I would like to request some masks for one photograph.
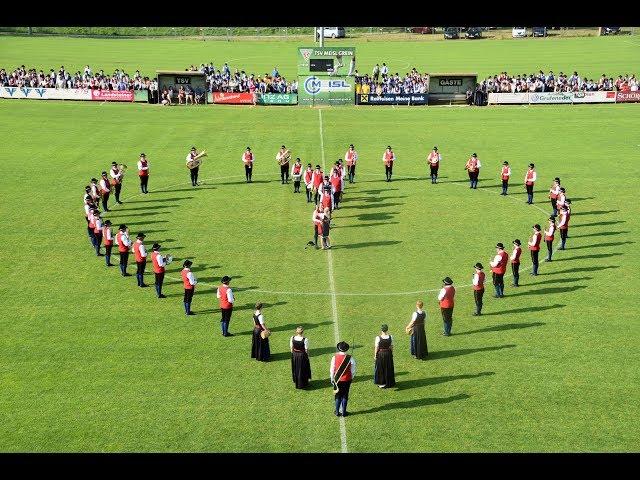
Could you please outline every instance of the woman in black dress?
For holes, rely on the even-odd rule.
[[[269,330],[264,322],[264,318],[262,312],[262,303],[258,302],[255,307],[256,309],[253,315],[254,328],[252,338],[252,343],[251,358],[254,358],[259,361],[268,361],[270,358],[270,349],[268,337],[263,338],[262,333]]]
[[[296,334],[290,338],[291,361],[292,379],[297,389],[301,389],[307,387],[310,379],[311,379],[311,371],[308,353],[308,339],[304,335],[304,329],[300,326],[296,328]]]
[[[413,314],[410,323],[407,325],[406,330],[410,335],[410,351],[412,356],[417,359],[425,359],[428,355],[427,340],[425,331],[426,313],[423,309],[423,302],[419,300],[416,304],[416,310]]]
[[[393,337],[387,333],[388,329],[388,325],[384,324],[381,327],[381,333],[377,336],[375,340],[374,357],[375,361],[374,382],[381,388],[387,388],[395,386],[395,376],[392,351],[393,345]]]

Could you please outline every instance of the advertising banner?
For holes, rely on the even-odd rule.
[[[230,93],[224,92],[213,92],[213,103],[218,104],[254,104],[255,102],[253,93],[247,92]]]
[[[554,104],[573,103],[573,99],[574,97],[573,92],[540,92],[538,93],[529,93],[529,103],[534,104],[542,103],[543,104]]]
[[[612,91],[581,91],[579,92],[573,92],[573,103],[614,103],[616,100],[616,92]]]
[[[124,90],[120,91],[116,90],[91,90],[91,100],[98,101],[113,101],[134,102],[134,91]]]
[[[630,92],[624,93],[620,92],[616,92],[616,102],[640,102],[640,91],[636,91],[634,92]]]
[[[149,96],[148,90],[134,90],[134,101],[137,102],[148,102]]]
[[[344,76],[348,74],[351,62],[355,57],[355,47],[302,47],[298,48],[298,56],[297,63],[299,76],[313,75],[326,76],[330,75],[337,76]]]
[[[257,104],[262,105],[296,105],[298,102],[298,98],[297,94],[293,93],[286,94],[280,93],[258,93],[257,96]]]
[[[301,105],[354,105],[354,86],[352,77],[331,78],[312,76],[299,76],[299,83],[298,103]]]
[[[0,98],[14,98],[25,99],[48,100],[91,100],[91,91],[88,89],[67,89],[45,88],[17,87],[0,87]]]
[[[356,95],[356,104],[361,105],[424,105],[428,104],[428,94],[424,93],[422,94],[383,94],[379,95],[373,94],[362,94]]]
[[[488,104],[529,104],[529,92],[522,92],[520,93],[489,93],[488,100]]]

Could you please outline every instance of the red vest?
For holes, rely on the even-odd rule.
[[[532,185],[534,184],[533,180],[534,170],[528,170],[526,174],[526,185]]]
[[[308,184],[310,183],[312,178],[313,172],[313,170],[306,170],[304,175],[305,183]]]
[[[331,200],[331,195],[329,194],[325,195],[323,195],[322,199],[321,204],[323,208],[330,208],[332,203]]]
[[[142,245],[142,241],[136,240],[133,245],[133,248],[136,262],[142,262],[146,260],[146,257],[141,256],[140,247]]]
[[[509,167],[507,166],[503,166],[501,172],[501,176],[502,180],[509,180],[509,176],[508,171],[509,173]]]
[[[107,232],[111,233],[111,228],[107,226],[103,226],[102,230],[104,243],[105,246],[112,245],[113,243],[113,239],[107,239]]]
[[[164,273],[165,271],[165,267],[158,264],[158,256],[161,254],[157,251],[153,251],[151,257],[152,257],[153,269],[155,273]]]
[[[293,174],[296,175],[300,174],[302,166],[301,164],[294,164],[293,169]]]
[[[478,277],[478,285],[473,285],[473,290],[484,290],[485,274],[483,271],[479,271],[481,272],[477,272]]]
[[[251,165],[253,161],[253,154],[250,152],[245,152],[243,155],[243,162],[247,165]]]
[[[119,252],[124,253],[129,252],[129,247],[125,246],[122,242],[122,231],[118,231],[117,235],[116,236],[116,244],[117,242]]]
[[[550,234],[545,236],[545,241],[553,241],[554,239],[554,235],[556,227],[555,225],[550,225],[547,231]]]
[[[391,152],[385,151],[384,157],[384,161],[385,165],[389,166],[390,165],[393,163],[393,152]]]
[[[355,162],[354,157],[355,159],[355,150],[353,151],[348,150],[345,156],[347,166],[352,166]]]
[[[440,307],[443,308],[454,308],[454,302],[455,288],[451,285],[444,285],[445,294],[443,299],[439,301]]]
[[[341,189],[341,185],[342,181],[340,176],[332,176],[330,180],[331,185],[332,184],[336,191],[340,191]]]
[[[477,168],[477,159],[474,157],[472,157],[468,160],[467,165],[467,169],[470,171],[474,172]]]
[[[515,253],[515,258],[510,262],[513,264],[519,264],[520,262],[520,258],[522,250],[521,247],[515,247],[514,251]]]
[[[313,186],[317,188],[323,183],[323,173],[321,170],[319,173],[314,171],[313,176]]]
[[[183,282],[184,289],[189,290],[193,289],[195,285],[191,285],[188,278],[188,274],[192,271],[188,268],[185,268],[181,271],[181,275]]]
[[[139,170],[139,176],[148,176],[148,170]],[[146,160],[141,160],[141,165],[144,169],[144,167],[148,167],[148,161]]]
[[[428,160],[430,164],[434,166],[438,166],[439,164],[439,154],[437,153],[431,152],[428,157]]]
[[[334,375],[342,363],[346,353],[342,352],[337,352],[333,359]],[[350,361],[342,376],[337,381],[348,381],[352,380],[352,376],[351,365]]]
[[[89,218],[89,222],[88,226],[92,229],[95,229],[95,218],[93,214],[91,213],[88,218]]]
[[[230,288],[224,284],[223,284],[218,288],[219,294],[220,292],[219,304],[221,309],[229,309],[233,307],[233,304],[228,301],[227,296],[227,292]]]
[[[529,250],[534,251],[539,251],[540,249],[540,244],[542,235],[540,232],[536,232],[533,236],[535,244],[533,246],[529,245]]]
[[[490,269],[495,273],[503,276],[506,271],[506,267],[508,260],[508,255],[504,250],[498,253],[500,257],[500,261],[498,265]]]

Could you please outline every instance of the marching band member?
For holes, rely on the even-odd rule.
[[[513,282],[511,286],[515,287],[519,287],[519,270],[521,253],[522,251],[521,246],[521,242],[519,239],[515,239],[513,242],[514,247],[510,258],[513,277]]]
[[[539,253],[542,234],[541,233],[541,228],[539,224],[535,224],[532,228],[533,228],[533,234],[528,243],[529,250],[531,251],[532,265],[533,265],[531,275],[535,276],[538,274],[539,258]]]
[[[312,219],[314,230],[314,244],[316,249],[319,249],[318,242],[318,236],[322,234],[322,220],[324,213],[322,205],[316,205],[312,215]]]
[[[141,192],[144,194],[148,193],[149,166],[148,159],[147,161],[145,153],[141,153],[140,158],[137,164],[138,172],[140,183]]]
[[[163,281],[165,274],[165,270],[167,263],[167,258],[158,252],[160,251],[161,245],[155,242],[152,246],[152,261],[154,273],[155,281],[154,283],[156,292],[158,298],[167,298],[162,292]]]
[[[314,171],[312,175],[312,192],[314,196],[314,201],[317,206],[320,194],[320,188],[323,182],[324,174],[321,169],[320,165],[316,165]]]
[[[508,184],[511,174],[511,169],[508,162],[504,160],[503,165],[503,166],[501,170],[502,190],[502,191],[501,195],[506,196],[507,194]]]
[[[476,310],[473,314],[473,316],[480,316],[483,304],[482,302],[485,289],[484,287],[485,281],[485,274],[483,271],[483,265],[479,262],[474,265],[475,271],[472,280],[472,284],[473,288]]]
[[[221,311],[221,319],[222,335],[226,337],[234,336],[230,332],[229,334],[228,329],[233,309],[234,299],[233,293],[229,285],[231,278],[225,275],[221,280],[221,284],[217,290],[216,295],[219,300],[219,304]]]
[[[504,250],[504,245],[501,243],[497,243],[496,246],[497,253],[493,260],[490,263],[495,291],[495,298],[504,298],[504,275],[506,271],[506,267],[509,258],[507,253]]]
[[[114,266],[110,261],[113,244],[113,239],[111,227],[112,223],[110,220],[106,220],[103,225],[102,236],[104,242],[105,248],[105,261],[107,267]]]
[[[550,186],[549,197],[551,202],[552,210],[553,208],[552,215],[554,216],[558,216],[557,199],[560,193],[560,177],[555,177],[554,181],[551,187]]]
[[[252,341],[251,358],[255,358],[256,360],[265,362],[270,359],[270,347],[268,338],[262,338],[262,332],[268,329],[264,321],[264,317],[262,313],[263,304],[259,301],[255,306],[255,310],[253,314],[254,329],[252,336]]]
[[[307,204],[312,201],[312,191],[313,185],[312,181],[313,173],[313,169],[311,163],[309,163],[304,173],[304,180],[306,187]]]
[[[560,210],[560,219],[558,224],[558,228],[560,232],[561,240],[561,245],[558,250],[565,250],[565,245],[567,237],[568,230],[569,224],[569,219],[570,215],[569,214],[567,205],[563,205]]]
[[[326,175],[320,189],[320,203],[323,209],[329,208],[331,211],[333,208],[333,201],[334,197],[333,194],[334,190],[333,186],[330,182],[328,174]]]
[[[452,317],[454,306],[455,288],[452,279],[446,276],[443,280],[443,287],[438,294],[439,306],[440,306],[444,329],[443,336],[450,336],[452,327],[453,317]]]
[[[198,180],[199,166],[190,169],[190,176],[191,182],[193,187],[198,186]],[[193,145],[189,153],[186,157],[186,164],[188,167],[190,163],[197,158],[198,154],[196,147]]]
[[[300,158],[298,157],[295,162],[291,169],[291,176],[294,182],[294,193],[300,193],[300,189],[302,173],[302,166]]]
[[[341,182],[340,197],[340,201],[342,200],[343,194],[345,188],[345,184],[346,170],[344,167],[342,159],[338,159],[337,164],[339,170]]]
[[[108,202],[110,194],[111,188],[110,182],[107,175],[107,171],[102,171],[101,178],[99,184],[99,192],[102,198],[102,204],[104,212],[109,211],[108,206]]]
[[[288,149],[286,149],[285,145],[282,145],[276,156],[276,160],[280,166],[281,176],[281,183],[283,184],[288,183],[289,175],[289,165],[290,153]]]
[[[96,207],[99,205],[101,196],[100,193],[100,188],[98,184],[98,180],[96,178],[92,178],[90,182],[90,194],[92,198],[93,202],[96,206]]]
[[[337,386],[338,391],[335,395],[335,415],[345,417],[349,414],[347,410],[348,397],[351,384],[356,372],[356,363],[354,358],[346,353],[349,349],[349,344],[341,340],[336,347],[338,351],[332,358],[330,365],[330,379],[333,385]]]
[[[385,166],[386,181],[389,182],[391,181],[392,172],[393,164],[396,159],[395,153],[392,151],[392,147],[388,146],[383,155],[382,160]]]
[[[424,305],[422,301],[416,301],[416,311],[413,312],[410,323],[405,327],[405,331],[410,334],[410,352],[413,357],[417,359],[424,359],[428,354],[427,342],[425,330],[426,312],[422,310]]]
[[[181,274],[184,290],[184,306],[186,315],[195,315],[195,313],[191,311],[191,305],[197,281],[191,269],[193,262],[189,260],[185,260],[183,264],[183,268]]]
[[[549,216],[549,224],[547,230],[544,231],[546,246],[547,244],[548,255],[544,262],[548,262],[552,261],[552,251],[554,238],[556,227],[555,220],[555,216]]]
[[[429,154],[427,158],[427,162],[430,168],[431,184],[436,184],[438,175],[439,164],[441,160],[441,155],[438,151],[437,146],[434,146],[432,151]]]
[[[348,177],[349,183],[355,183],[355,175],[356,165],[358,157],[357,151],[355,149],[353,144],[350,144],[348,150],[345,154],[346,165],[348,170]]]
[[[88,220],[88,230],[90,237],[91,243],[94,250],[98,251],[99,246],[97,244],[97,239],[95,235],[95,220],[96,216],[99,212],[97,208],[92,208],[89,213]]]
[[[122,276],[132,276],[126,272],[128,261],[129,254],[131,243],[128,233],[128,229],[125,224],[121,224],[118,232],[116,235],[116,240],[120,257],[120,264],[119,264]]]
[[[526,204],[533,204],[534,185],[537,178],[537,173],[536,173],[534,164],[530,163],[524,179],[526,189],[528,197]]]
[[[95,248],[94,239],[94,233],[93,228],[90,224],[90,219],[92,212],[95,208],[95,204],[93,202],[91,195],[85,195],[84,201],[84,205],[85,217],[87,224],[87,231],[90,242],[93,248]]]
[[[244,165],[245,170],[246,182],[251,184],[252,180],[252,172],[254,159],[254,155],[252,152],[250,147],[247,147],[245,151],[242,156],[242,161]]]
[[[104,256],[100,252],[100,248],[102,243],[103,235],[102,230],[103,232],[103,222],[100,216],[100,212],[96,210],[97,213],[94,216],[94,231],[96,246],[96,256]]]
[[[146,249],[143,243],[145,237],[144,233],[140,232],[137,236],[135,241],[133,245],[133,249],[137,268],[136,273],[137,281],[139,287],[145,287],[149,286],[144,283],[144,275],[146,267],[147,259],[147,254]]]
[[[395,375],[393,357],[393,339],[392,335],[388,334],[388,324],[383,324],[379,335],[375,337],[374,346],[374,383],[380,388],[387,388],[395,386]]]
[[[307,387],[311,378],[311,370],[308,353],[308,339],[304,335],[304,330],[302,326],[298,326],[295,331],[295,335],[290,338],[290,342],[292,378],[297,390],[298,389],[302,389]]]
[[[110,175],[112,178],[115,192],[116,204],[123,204],[120,200],[120,194],[122,186],[122,183],[124,172],[122,168],[121,170],[116,162],[112,162],[112,166],[110,171]]]
[[[556,205],[555,207],[558,212],[566,205],[566,191],[564,187],[560,187],[558,195],[556,201]]]
[[[470,188],[477,189],[478,180],[479,176],[479,171],[481,167],[481,164],[478,158],[476,153],[473,153],[466,163],[465,168],[468,172],[469,180],[470,178]]]
[[[333,202],[335,209],[339,209],[339,203],[341,199],[342,189],[343,184],[340,169],[338,165],[333,169],[330,181],[333,191]]]
[[[331,249],[330,234],[329,236],[330,228],[331,215],[331,211],[328,207],[324,209],[324,213],[322,219],[322,237],[323,249]]]

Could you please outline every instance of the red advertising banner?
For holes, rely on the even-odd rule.
[[[134,91],[122,90],[123,91],[113,90],[99,90],[95,89],[91,91],[91,100],[98,101],[113,101],[134,102]]]
[[[627,93],[620,92],[616,92],[616,102],[640,102],[640,91],[636,91],[632,92],[625,92]]]
[[[213,92],[213,103],[220,104],[255,104],[254,94],[249,92],[232,93],[220,92]]]

